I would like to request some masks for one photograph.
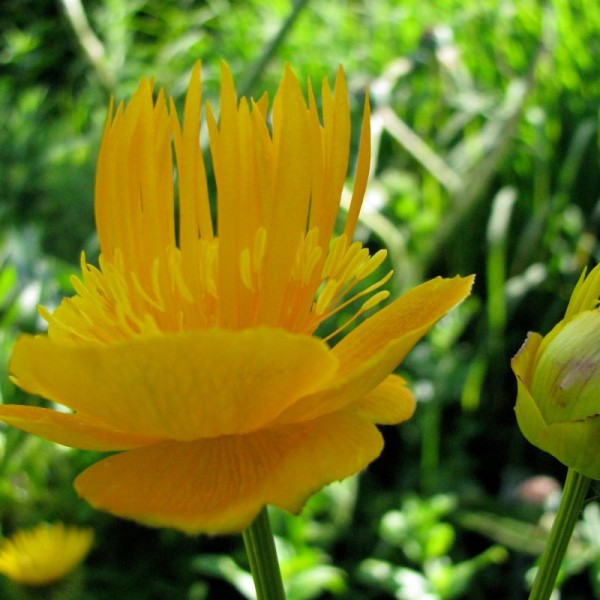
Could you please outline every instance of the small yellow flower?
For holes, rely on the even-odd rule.
[[[400,377],[391,374],[412,347],[437,320],[469,294],[473,278],[434,279],[414,289],[363,322],[333,347],[313,334],[321,323],[363,297],[354,315],[327,339],[337,336],[355,318],[388,297],[380,288],[391,274],[372,279],[385,257],[383,250],[373,255],[352,239],[367,182],[370,158],[369,103],[365,103],[354,190],[342,234],[333,236],[349,161],[350,113],[345,78],[340,68],[334,91],[322,84],[322,120],[310,85],[307,104],[294,73],[286,68],[268,118],[268,99],[238,101],[230,72],[222,68],[219,120],[207,104],[206,117],[217,197],[212,204],[200,145],[201,99],[200,65],[194,67],[185,103],[183,125],[162,90],[154,100],[151,82],[144,79],[126,109],[122,104],[108,117],[98,161],[95,207],[101,253],[98,269],[82,261],[82,279],[72,279],[76,294],[51,313],[41,310],[48,322],[48,335],[20,337],[10,363],[11,378],[20,387],[72,409],[74,413],[22,406],[0,406],[0,418],[16,427],[66,445],[92,450],[121,451],[87,469],[75,482],[76,490],[95,507],[148,524],[215,533],[241,531],[267,503],[297,513],[311,494],[327,484],[359,472],[380,454],[384,442],[375,424],[396,424],[412,416],[415,401]]]
[[[600,264],[587,275],[584,270],[573,292],[564,318],[544,337],[537,333],[530,332],[523,346],[512,361],[512,368],[517,378],[518,392],[515,409],[519,427],[524,435],[531,443],[553,455],[564,464],[591,478],[600,479],[600,311],[597,306],[600,295]]]
[[[0,542],[0,572],[16,583],[31,586],[46,586],[57,582],[64,578],[84,560],[91,548],[94,536],[91,529],[67,526],[61,523],[51,524],[43,523],[30,530],[21,530]]]

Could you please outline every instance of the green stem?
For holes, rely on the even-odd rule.
[[[277,51],[283,42],[285,38],[291,31],[295,22],[302,10],[307,4],[309,0],[296,0],[293,5],[290,13],[282,24],[274,38],[266,45],[262,54],[254,65],[250,67],[249,73],[239,87],[240,96],[247,96],[252,94],[255,85],[259,79],[263,71],[271,60],[275,57]]]
[[[583,505],[591,480],[587,477],[569,468],[567,475],[563,492],[558,511],[551,529],[550,536],[534,581],[529,600],[549,600],[555,585],[560,566]]]
[[[267,508],[265,506],[254,521],[243,533],[244,542],[257,594],[257,600],[285,600],[285,595],[275,547],[268,516]]]

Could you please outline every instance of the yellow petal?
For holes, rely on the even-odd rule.
[[[96,508],[149,525],[176,528],[192,534],[200,532],[215,533],[237,532],[248,526],[265,504],[272,504],[293,512],[299,511],[309,496],[328,483],[350,476],[364,468],[380,454],[383,444],[381,437],[375,426],[355,415],[339,413],[313,421],[242,436],[227,436],[191,442],[165,442],[112,456],[99,462],[80,475],[75,482],[76,490]]]
[[[201,64],[199,60],[194,66],[191,76],[185,101],[183,131],[176,127],[174,141],[177,154],[179,193],[179,225],[182,254],[192,253],[199,231],[202,238],[207,239],[212,239],[214,235],[210,211],[210,205],[207,188],[204,161],[199,143],[202,96]],[[176,117],[176,111],[172,108],[172,114]]]
[[[401,338],[419,339],[444,315],[468,296],[474,280],[474,276],[445,279],[437,277],[414,288],[366,320],[337,344],[333,350],[346,372],[350,372],[373,355],[384,350],[390,344]]]
[[[125,450],[153,443],[159,440],[155,438],[141,436],[116,430],[89,417],[79,414],[62,413],[49,409],[16,405],[1,405],[0,410],[0,420],[22,430],[63,445],[86,450],[101,451],[108,451]]]
[[[10,371],[16,383],[25,390],[53,400],[108,424],[116,429],[146,436],[183,440],[247,432],[260,428],[300,397],[326,385],[337,368],[337,361],[324,342],[316,338],[263,327],[241,331],[229,331],[216,329],[143,338],[111,346],[89,345],[74,346],[58,344],[45,336],[23,336],[17,341],[10,365]]]
[[[242,191],[239,175],[240,169],[240,155],[239,124],[237,110],[237,98],[232,74],[226,64],[222,62],[221,67],[220,123],[217,135],[213,125],[209,124],[210,144],[218,191],[217,216],[219,243],[219,269],[218,273],[219,291],[219,322],[228,327],[236,327],[238,318],[236,299],[239,295],[238,260],[241,249],[243,224],[240,218],[239,201]]]
[[[596,415],[590,418],[577,421],[550,424],[542,434],[542,442],[538,446],[551,454],[565,465],[584,475],[593,479],[600,479],[600,417]]]
[[[511,361],[511,367],[515,375],[529,387],[533,379],[533,373],[535,364],[535,360],[540,346],[543,340],[542,336],[535,332],[529,332],[526,340]]]
[[[586,419],[548,424],[544,418],[537,404],[521,378],[517,378],[518,390],[517,401],[515,407],[515,411],[519,427],[524,436],[530,443],[552,455],[567,466],[593,479],[600,479],[600,418],[596,415]]]
[[[348,239],[352,239],[357,223],[368,181],[370,167],[371,145],[371,136],[370,121],[371,123],[369,96],[367,94],[365,99],[361,132],[354,185],[353,191],[346,221],[344,232]]]
[[[376,388],[348,407],[350,411],[374,423],[385,425],[391,425],[398,424],[412,417],[416,407],[415,399],[412,393],[407,387],[404,379],[396,375],[390,375],[380,384]]]
[[[592,271],[586,276],[587,269],[584,269],[572,293],[570,301],[565,314],[565,320],[569,321],[581,312],[594,309],[598,306],[598,301],[600,294],[600,265],[596,265]]]
[[[517,387],[518,385],[517,400],[515,406],[515,413],[520,430],[527,440],[532,444],[544,450],[554,454],[554,452],[548,448],[548,425],[523,379],[517,374]]]
[[[298,80],[289,67],[287,67],[274,101],[273,114],[273,147],[275,151],[273,169],[273,188],[265,206],[265,223],[268,233],[269,251],[265,257],[260,303],[258,313],[260,321],[269,325],[279,323],[284,306],[285,286],[289,272],[293,267],[296,255],[296,242],[305,233],[311,195],[311,154],[314,150],[311,146],[308,113]]]
[[[300,400],[277,418],[280,423],[302,421],[342,409],[373,390],[397,367],[419,339],[428,332],[437,321],[469,294],[473,281],[472,277],[447,279],[435,278],[413,289],[365,321],[331,350],[340,360],[340,370],[332,384]]]
[[[547,428],[547,424],[529,390],[533,377],[533,370],[538,350],[542,341],[542,335],[531,331],[521,348],[511,361],[511,367],[517,379],[518,391],[515,412],[519,428],[529,442],[541,448],[543,447],[543,433]]]

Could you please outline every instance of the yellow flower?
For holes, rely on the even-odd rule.
[[[584,270],[573,292],[564,318],[544,337],[537,333],[530,332],[523,346],[512,361],[512,368],[517,378],[518,392],[515,409],[519,427],[524,435],[531,443],[553,455],[564,464],[591,478],[600,479],[600,311],[597,306],[600,293],[600,264],[587,275]]]
[[[91,529],[67,526],[61,523],[51,524],[43,523],[30,530],[21,530],[0,542],[0,572],[16,583],[31,586],[45,586],[60,581],[76,568],[85,558],[92,546],[94,535]]]
[[[175,109],[162,92],[153,100],[151,82],[143,80],[129,105],[109,115],[98,160],[95,210],[101,253],[98,269],[82,261],[82,279],[73,279],[76,295],[63,301],[53,314],[42,311],[49,324],[48,336],[23,336],[16,344],[10,365],[11,378],[19,387],[73,409],[74,413],[21,406],[0,406],[0,419],[56,442],[85,449],[122,452],[100,461],[76,478],[75,489],[95,507],[151,525],[176,527],[187,532],[234,532],[246,527],[266,503],[297,513],[311,494],[325,485],[360,471],[380,454],[383,442],[375,423],[396,424],[412,416],[415,401],[400,377],[390,374],[433,323],[469,294],[473,278],[435,279],[419,286],[363,322],[333,348],[314,334],[320,324],[360,298],[368,297],[341,328],[388,296],[379,290],[390,274],[357,291],[384,261],[384,251],[371,255],[359,242],[351,243],[367,181],[370,157],[369,104],[365,104],[354,191],[342,235],[332,238],[349,159],[350,114],[345,80],[340,69],[333,93],[325,82],[322,89],[322,123],[311,87],[306,104],[296,77],[287,67],[273,102],[272,119],[267,118],[268,99],[237,101],[231,73],[223,66],[218,122],[208,104],[206,115],[217,194],[216,206],[211,203],[200,144],[201,83],[199,64],[191,76],[181,127]],[[174,191],[173,145],[176,171]]]

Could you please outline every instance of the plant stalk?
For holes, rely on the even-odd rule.
[[[262,510],[253,522],[243,533],[244,542],[257,594],[257,600],[285,600],[285,594],[278,561],[274,540],[270,526],[267,508],[263,506]]]
[[[551,529],[549,539],[536,575],[530,595],[528,600],[548,600],[555,586],[558,572],[586,497],[591,480],[587,477],[569,468],[558,511]]]

